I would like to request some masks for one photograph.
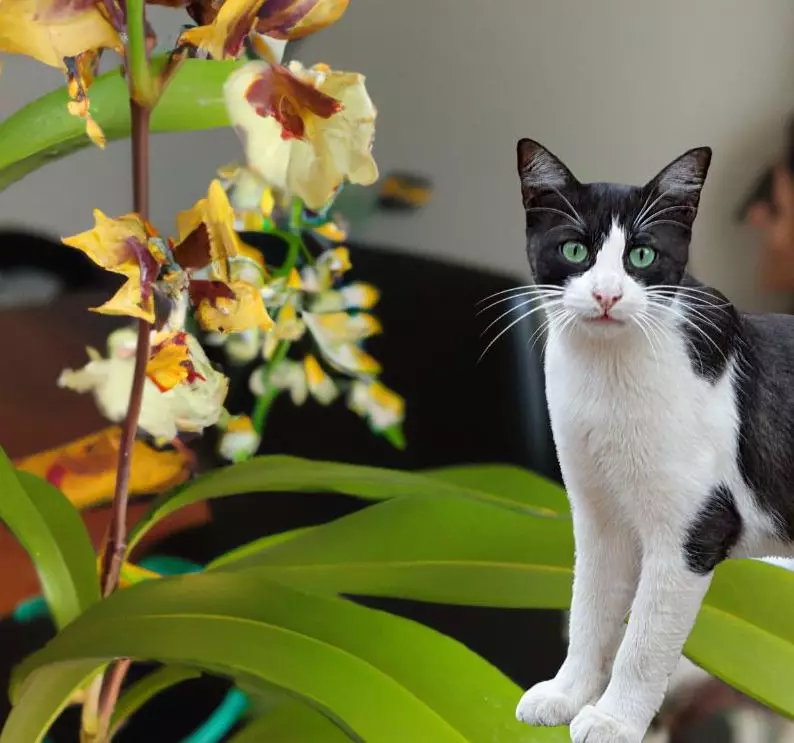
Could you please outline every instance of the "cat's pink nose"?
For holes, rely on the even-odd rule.
[[[599,292],[593,291],[592,296],[605,313],[618,303],[622,297],[622,293]]]

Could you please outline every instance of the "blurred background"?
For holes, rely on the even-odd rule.
[[[384,291],[380,314],[388,331],[377,347],[390,384],[408,400],[407,451],[401,454],[348,425],[332,410],[283,411],[269,450],[408,468],[481,461],[510,461],[558,478],[546,418],[538,349],[526,343],[536,326],[521,322],[478,367],[483,322],[475,317],[475,302],[493,292],[528,282],[519,191],[515,167],[515,141],[528,135],[557,153],[580,179],[642,183],[685,149],[708,144],[715,152],[692,243],[692,272],[746,310],[791,311],[794,280],[794,187],[791,182],[793,141],[788,121],[794,105],[794,5],[788,0],[685,0],[651,1],[507,0],[463,4],[447,0],[353,0],[344,18],[325,32],[285,47],[285,58],[363,71],[379,113],[375,152],[383,177],[399,171],[428,181],[433,197],[422,208],[395,210],[352,200],[352,257],[358,273]],[[76,253],[58,245],[58,238],[87,228],[93,206],[113,216],[129,211],[128,141],[117,141],[104,152],[91,147],[39,170],[0,194],[0,331],[21,354],[0,359],[0,437],[12,456],[22,456],[95,430],[102,424],[88,399],[55,389],[54,381],[63,366],[82,363],[86,343],[100,343],[109,325],[84,311],[86,294],[102,293],[104,278]],[[525,686],[553,674],[563,652],[562,619],[556,612],[487,612],[470,609],[389,605],[464,640]],[[173,215],[201,197],[218,167],[242,156],[233,130],[152,136],[152,220],[165,234],[173,231]],[[792,732],[715,682],[698,677],[670,710],[674,741],[785,741]],[[5,58],[0,85],[0,119],[63,82],[59,72],[22,57]],[[236,544],[255,521],[250,501],[193,516],[183,524],[196,537],[173,547],[193,560],[225,544],[223,531],[201,532],[208,522],[232,524]],[[305,502],[294,498],[266,517],[273,529],[305,519]],[[180,29],[172,14],[153,7],[151,17],[163,46],[171,46]],[[5,567],[19,557],[3,531],[0,560]],[[51,421],[46,431],[32,430],[26,422],[41,415]],[[6,604],[25,589],[8,581]],[[13,635],[0,627],[0,646]],[[333,509],[308,518],[327,519]]]

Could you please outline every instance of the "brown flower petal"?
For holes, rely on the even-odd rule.
[[[280,65],[271,65],[263,74],[257,77],[247,90],[245,96],[258,115],[264,117],[272,117],[282,125],[282,139],[304,139],[306,130],[306,118],[311,115],[327,119],[342,110],[343,106],[340,101],[320,91],[310,84],[300,80],[286,68]]]

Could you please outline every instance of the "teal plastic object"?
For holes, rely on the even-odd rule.
[[[220,743],[224,738],[244,716],[248,710],[250,703],[246,695],[238,689],[234,688],[229,691],[219,705],[202,725],[182,740],[181,743]],[[152,556],[140,560],[140,566],[163,575],[176,575],[201,572],[204,567],[178,557],[166,556]],[[12,620],[21,623],[27,623],[49,616],[47,604],[42,596],[36,596],[19,603],[12,613]],[[45,737],[42,743],[53,743],[50,737]]]

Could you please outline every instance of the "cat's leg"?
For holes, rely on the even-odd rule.
[[[570,615],[568,652],[566,659],[554,679],[537,684],[524,694],[518,705],[517,718],[529,724],[554,726],[568,724],[584,705],[596,700],[607,684],[612,663],[623,633],[624,623],[636,588],[639,565],[639,551],[635,540],[614,521],[597,512],[593,504],[578,503],[574,500],[573,517],[576,552],[573,593]]]
[[[680,530],[658,525],[655,534],[650,534],[646,544],[639,585],[626,632],[615,659],[611,679],[603,695],[594,706],[586,706],[571,723],[572,743],[640,743],[663,699],[670,676],[676,667],[718,562],[725,557],[738,538],[738,513],[734,518],[722,523],[706,523],[702,532]]]

